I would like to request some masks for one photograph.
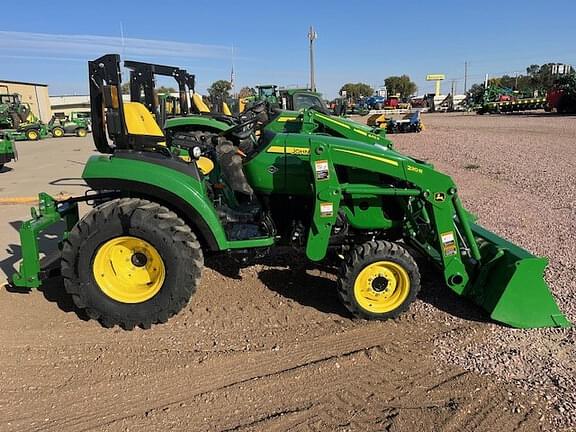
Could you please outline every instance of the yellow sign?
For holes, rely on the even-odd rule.
[[[445,79],[445,75],[443,74],[430,74],[426,76],[426,80],[429,81],[443,80]]]

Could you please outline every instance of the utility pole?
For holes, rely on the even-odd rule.
[[[235,80],[234,61],[234,45],[232,45],[231,56],[231,73],[230,78],[231,92],[233,97],[235,97],[236,96],[235,91]]]
[[[308,37],[310,43],[309,47],[310,63],[310,87],[312,91],[316,91],[315,75],[314,60],[314,42],[317,38],[317,33],[314,31],[313,26],[310,26]]]
[[[464,82],[464,93],[468,92],[467,91],[467,83],[468,67],[468,63],[469,62],[465,61]]]

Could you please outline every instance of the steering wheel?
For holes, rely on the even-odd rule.
[[[239,132],[252,125],[256,123],[258,119],[255,115],[249,119],[234,126],[224,131],[220,132],[219,136],[226,136],[231,134],[234,135],[241,140],[248,138],[252,132],[251,128],[239,134]]]
[[[261,113],[266,109],[266,105],[264,101],[259,101],[245,111],[243,117],[249,117],[248,119],[220,133],[220,136],[224,136],[232,134],[241,140],[248,138],[252,134],[253,130],[250,128],[244,132],[240,133],[239,132],[258,122],[260,120],[259,115]]]

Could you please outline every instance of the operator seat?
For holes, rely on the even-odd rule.
[[[138,102],[124,102],[123,107],[125,120],[128,133],[132,135],[143,135],[161,138],[163,139],[158,142],[162,141],[165,145],[164,134],[156,121],[148,109],[142,104]]]
[[[166,146],[165,136],[154,117],[144,105],[138,102],[124,102],[123,107],[124,115],[127,131],[131,135],[145,136],[150,138],[160,145]],[[195,162],[199,169],[205,176],[213,170],[214,166],[213,162],[209,158],[201,157]]]
[[[201,113],[209,113],[211,112],[209,108],[198,93],[193,93],[192,97],[192,101],[197,110]]]

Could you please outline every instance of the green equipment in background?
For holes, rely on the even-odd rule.
[[[28,104],[21,102],[20,95],[13,93],[8,93],[8,86],[0,86],[6,89],[6,93],[0,94],[0,129],[15,129],[19,127],[20,123],[24,123],[27,122],[31,113],[30,107]]]
[[[543,109],[548,107],[547,97],[536,97],[521,94],[511,89],[493,85],[487,87],[484,92],[482,105],[476,109],[478,114],[494,113],[497,114],[524,111]]]
[[[127,329],[162,323],[181,310],[199,285],[205,255],[227,253],[243,264],[267,254],[273,248],[291,246],[312,262],[322,261],[339,267],[337,287],[340,299],[353,316],[370,319],[392,319],[405,312],[420,290],[421,275],[413,255],[422,255],[436,266],[449,290],[471,299],[484,308],[492,319],[514,327],[566,327],[570,324],[559,309],[542,276],[548,261],[533,255],[480,226],[462,206],[455,182],[430,164],[395,151],[383,132],[374,135],[369,127],[323,113],[313,107],[297,112],[277,112],[266,120],[257,108],[210,136],[178,130],[188,118],[167,119],[162,131],[149,108],[137,101],[122,103],[118,55],[107,55],[88,63],[94,143],[101,154],[88,159],[82,177],[95,193],[58,202],[42,192],[39,209],[20,228],[23,259],[11,282],[17,287],[38,288],[51,269],[60,267],[66,289],[77,306],[106,326],[119,325]],[[63,221],[66,227],[60,249],[40,263],[38,236],[51,225]],[[80,201],[89,201],[94,207],[81,219],[77,209]]]
[[[40,121],[32,112],[29,104],[21,102],[20,95],[13,93],[8,93],[8,86],[1,86],[6,89],[6,93],[0,94],[0,130],[10,133],[12,139],[17,141],[26,140],[37,140],[48,136],[48,127]]]
[[[12,161],[17,159],[17,153],[15,144],[9,133],[0,132],[0,171],[2,170],[5,164]]]
[[[47,126],[48,131],[56,138],[68,135],[73,135],[79,137],[85,137],[90,130],[90,120],[86,118],[79,116],[78,113],[73,113],[69,116],[63,113],[55,113]]]
[[[18,141],[35,141],[49,137],[49,132],[48,127],[45,123],[37,122],[35,123],[21,123],[18,129],[5,129],[4,132],[9,133],[13,140]]]

